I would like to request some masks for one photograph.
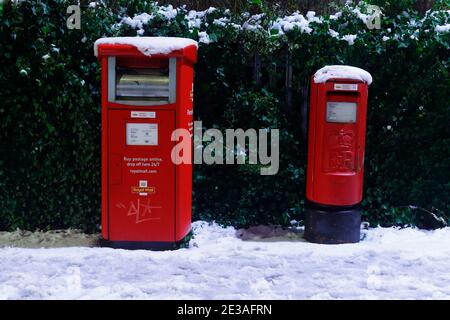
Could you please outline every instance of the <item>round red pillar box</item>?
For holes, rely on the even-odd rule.
[[[368,86],[372,81],[371,74],[359,68],[348,66],[326,66],[315,73],[311,80],[308,138],[307,184],[306,189],[305,230],[305,239],[311,242],[330,244],[359,242],[360,238],[361,210],[360,205],[362,200],[363,186],[364,158]]]
[[[193,107],[193,67],[197,57],[197,42],[191,39],[164,37],[119,37],[115,38],[101,38],[96,41],[94,51],[101,63],[102,117],[102,244],[116,248],[133,249],[174,249],[191,230],[192,163],[177,164],[172,158],[172,151],[176,143],[172,134],[177,129],[184,129],[191,134],[190,142],[192,155]]]

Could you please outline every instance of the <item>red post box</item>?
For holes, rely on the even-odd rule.
[[[183,127],[192,133],[193,119],[193,67],[197,57],[197,43],[191,39],[159,37],[123,37],[119,38],[103,38],[96,41],[94,51],[101,63],[102,111],[102,232],[103,244],[117,248],[136,249],[173,249],[191,230],[192,165],[184,163],[176,165],[171,158],[171,152],[176,142],[171,139],[172,131]]]
[[[358,242],[360,238],[361,211],[360,206],[363,190],[363,177],[368,86],[372,82],[372,78],[368,72],[358,68],[347,66],[327,66],[317,71],[311,81],[308,138],[307,182],[306,188],[305,237],[308,241],[319,243],[347,243]]]

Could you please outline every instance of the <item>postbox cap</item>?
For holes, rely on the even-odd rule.
[[[313,78],[315,83],[322,83],[326,82],[331,79],[345,79],[362,81],[370,85],[372,82],[372,77],[370,73],[360,68],[344,65],[329,65],[331,66],[326,66],[320,69],[315,73]]]
[[[176,52],[183,52],[187,49],[194,49],[192,51],[196,51],[198,45],[196,41],[188,38],[170,37],[108,37],[97,39],[94,44],[94,54],[98,57],[103,55],[125,54],[133,51],[141,54],[147,56],[169,55]],[[191,57],[194,61],[196,58],[196,54],[195,57]]]

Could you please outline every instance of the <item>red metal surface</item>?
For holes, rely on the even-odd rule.
[[[155,110],[156,115],[154,119],[131,118],[129,110],[109,110],[108,139],[110,143],[108,152],[109,180],[109,239],[115,241],[175,241],[174,231],[175,207],[175,166],[171,160],[171,151],[174,144],[171,140],[171,135],[175,125],[175,119],[174,110]],[[127,123],[157,124],[158,128],[158,146],[135,146],[126,144],[126,127]],[[140,181],[145,181],[146,187],[140,187]]]
[[[362,201],[364,167],[365,138],[368,88],[366,83],[352,80],[338,79],[332,79],[327,82],[317,84],[311,79],[311,88],[309,117],[308,140],[307,185],[306,195],[307,199],[313,202],[324,205],[348,206],[357,204]],[[356,102],[356,123],[339,123],[327,122],[326,117],[327,102]],[[335,83],[357,84],[357,91],[335,90]]]
[[[108,72],[108,67],[107,58],[105,57],[101,59],[101,86],[102,94],[101,98],[102,108],[102,114],[101,118],[102,132],[101,145],[102,149],[101,166],[101,183],[102,187],[101,196],[102,194],[101,201],[102,205],[101,206],[102,237],[105,239],[108,239],[109,232],[108,223],[109,219],[108,218],[109,207],[108,202],[108,156],[108,137],[107,133],[108,129],[107,97],[108,85],[108,80],[107,76]]]
[[[191,229],[192,164],[174,165],[171,160],[171,151],[175,143],[169,138],[175,128],[188,129],[192,134],[193,108],[192,92],[193,68],[197,55],[195,45],[164,55],[153,55],[149,57],[144,55],[131,45],[99,45],[98,54],[102,69],[102,200],[102,238],[113,241],[145,241],[149,242],[180,241]],[[177,69],[176,102],[171,104],[152,106],[134,106],[108,102],[108,59],[110,55],[117,56],[117,65],[128,67],[155,67],[166,65],[169,57],[177,57]],[[149,123],[158,124],[158,146],[130,146],[126,144],[126,122],[133,123]],[[131,173],[125,158],[161,158],[157,167],[153,173]],[[156,118],[130,118],[131,111],[155,111]],[[148,181],[148,190],[147,195],[140,195],[132,190],[140,180]],[[190,142],[192,155],[192,136]]]
[[[190,144],[191,163],[193,162],[192,142],[193,128],[193,78],[194,76],[192,64],[188,63],[179,63],[177,66],[177,101],[182,101],[177,107],[176,127],[187,129],[191,135]],[[192,164],[177,164],[176,178],[177,180],[176,188],[177,200],[176,211],[175,234],[177,240],[181,239],[190,231],[191,218],[192,196]]]

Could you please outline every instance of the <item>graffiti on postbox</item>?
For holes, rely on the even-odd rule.
[[[127,216],[135,216],[135,223],[138,224],[147,221],[158,220],[162,219],[158,216],[156,216],[154,211],[157,209],[161,209],[161,206],[152,206],[150,203],[150,199],[149,201],[148,199],[146,203],[141,203],[140,199],[139,198],[136,202],[132,201],[130,203],[129,210],[128,208]]]

